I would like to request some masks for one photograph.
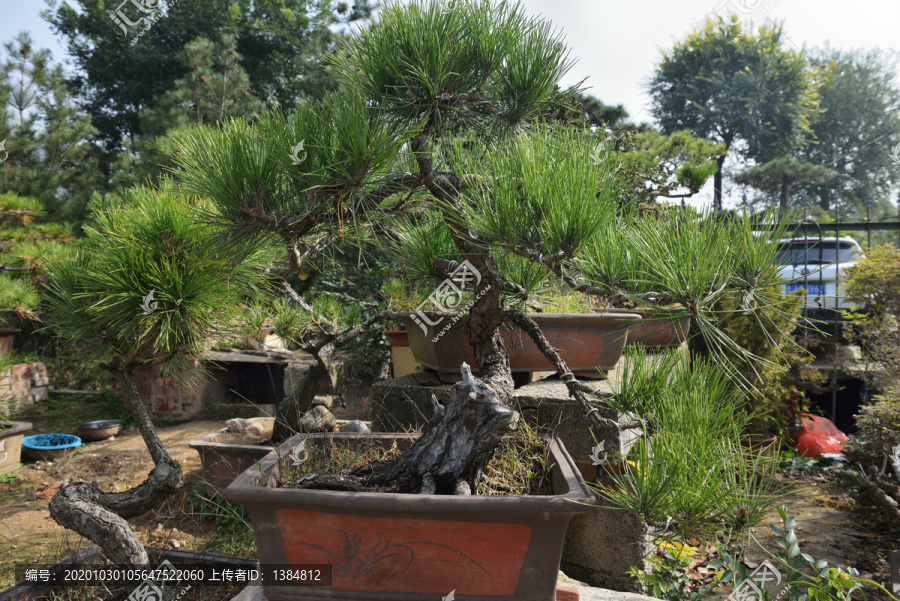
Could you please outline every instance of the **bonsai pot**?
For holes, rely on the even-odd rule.
[[[599,370],[605,371],[615,368],[629,336],[629,327],[640,319],[640,315],[616,312],[599,314],[528,314],[538,325],[549,342],[559,353],[573,373],[581,377],[594,378],[603,377]],[[406,324],[410,347],[419,363],[440,373],[458,375],[463,362],[476,367],[477,362],[465,332],[467,316],[443,317],[436,313],[405,313],[397,314]],[[556,371],[526,333],[509,326],[503,326],[501,332],[513,372]],[[423,314],[428,321],[421,320]]]
[[[520,601],[554,601],[564,535],[571,516],[588,510],[593,498],[560,440],[549,440],[553,494],[544,496],[458,496],[344,492],[267,487],[280,477],[280,457],[288,457],[301,440],[311,445],[372,443],[389,447],[395,440],[401,449],[410,445],[414,437],[404,434],[304,434],[294,436],[252,468],[241,474],[223,493],[226,499],[246,506],[251,515],[261,567],[283,565],[332,565],[332,587],[264,585],[264,595],[271,601],[311,599],[421,601],[424,595],[449,595],[452,591],[464,601],[498,601],[505,598]]]
[[[79,435],[82,440],[91,441],[98,441],[105,440],[118,434],[121,430],[123,424],[123,420],[98,420],[83,423],[78,425]]]
[[[652,309],[639,309],[635,310],[616,310],[616,313],[626,313],[638,315],[641,319],[640,323],[629,326],[627,344],[647,348],[675,348],[681,346],[686,340],[690,330],[691,321],[689,315],[674,317],[667,316],[663,312]],[[595,309],[597,313],[604,314],[605,310]]]
[[[78,436],[54,433],[56,434],[43,434],[25,437],[22,442],[22,447],[26,456],[32,459],[39,460],[55,460],[62,457],[68,452],[81,445],[82,441]]]
[[[417,362],[410,348],[409,338],[407,333],[404,329],[403,331],[386,331],[385,334],[391,342],[391,353],[393,377],[398,378],[421,370],[421,366]]]
[[[17,334],[22,330],[18,329],[8,329],[0,328],[0,358],[7,358],[11,356],[13,342],[16,334]]]
[[[777,440],[776,435],[766,434],[759,435],[749,435],[741,438],[740,442],[741,446],[752,451],[754,454],[766,459],[774,459]]]
[[[0,422],[0,475],[12,472],[18,469],[21,460],[22,442],[24,433],[32,427],[32,424],[28,422]]]
[[[189,443],[189,447],[195,449],[200,456],[204,479],[214,493],[219,494],[243,472],[255,465],[275,448],[270,444],[244,444],[220,441],[229,431],[224,428]]]

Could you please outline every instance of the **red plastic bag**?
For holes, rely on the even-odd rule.
[[[796,449],[802,454],[813,459],[824,453],[841,453],[848,437],[836,427],[833,422],[824,417],[807,414],[802,414],[800,424],[799,435],[796,439]]]

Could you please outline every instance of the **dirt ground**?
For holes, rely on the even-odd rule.
[[[141,483],[154,466],[138,430],[132,429],[110,440],[83,444],[65,458],[54,462],[30,462],[25,459],[17,482],[0,484],[0,588],[9,586],[13,577],[12,566],[17,562],[54,563],[89,544],[82,537],[63,528],[49,517],[48,501],[61,486],[73,481],[86,481],[107,492],[123,491]],[[188,443],[221,427],[220,421],[199,421],[158,430],[161,440],[172,456],[181,463],[187,481],[186,492],[200,480],[200,461],[196,451],[188,447]],[[165,511],[172,505],[131,520],[145,541],[168,544],[172,540],[178,541],[180,547],[190,547],[214,526],[198,523],[188,533],[166,523],[179,517]]]
[[[88,545],[82,538],[58,526],[49,516],[48,501],[60,486],[72,481],[85,480],[105,491],[121,491],[139,484],[152,468],[152,462],[139,434],[133,428],[112,440],[85,444],[62,460],[54,462],[25,462],[17,482],[0,484],[0,590],[12,584],[14,564],[18,562],[53,564]],[[791,493],[784,500],[789,514],[796,518],[800,549],[816,558],[828,561],[829,566],[856,567],[862,576],[890,588],[889,550],[900,550],[900,530],[890,527],[874,509],[857,506],[847,477],[829,473],[795,471],[792,475],[783,470],[778,476]],[[159,429],[160,437],[174,458],[182,463],[187,483],[185,489],[160,508],[130,521],[146,544],[207,551],[209,536],[215,535],[216,523],[185,510],[188,495],[200,478],[200,465],[198,453],[187,446],[189,442],[221,427],[221,421],[200,421]],[[756,531],[759,540],[771,545],[773,537],[766,527]],[[769,524],[781,525],[778,515],[773,510],[768,517]],[[754,562],[766,557],[758,551],[747,555]],[[724,590],[715,596],[725,598],[730,591]]]

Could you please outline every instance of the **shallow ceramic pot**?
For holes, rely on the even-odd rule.
[[[395,439],[401,449],[410,445],[414,437],[403,434],[301,434],[290,439],[255,466],[242,473],[224,492],[225,499],[247,506],[251,516],[261,566],[331,564],[333,580],[331,587],[299,586],[264,586],[265,597],[271,601],[311,599],[421,601],[426,595],[447,596],[453,591],[460,601],[554,601],[564,535],[571,516],[591,509],[584,504],[594,500],[560,440],[550,440],[553,494],[545,496],[457,496],[345,492],[267,487],[281,476],[279,456],[289,458],[295,447],[305,440],[308,449],[313,445],[376,443],[387,448]]]
[[[224,428],[189,443],[189,447],[195,449],[200,456],[204,479],[214,493],[219,494],[243,472],[273,451],[274,447],[270,444],[240,444],[221,442],[217,440],[229,431]]]
[[[629,336],[629,328],[640,320],[640,315],[616,312],[599,314],[553,314],[535,313],[529,315],[538,325],[550,344],[557,350],[572,372],[581,377],[602,378],[601,371],[613,369],[620,358]],[[405,313],[397,314],[406,324],[410,348],[419,363],[440,373],[458,375],[463,361],[475,368],[477,362],[465,331],[468,316],[442,317],[435,313]],[[527,334],[516,328],[503,326],[501,332],[513,372],[556,371]]]

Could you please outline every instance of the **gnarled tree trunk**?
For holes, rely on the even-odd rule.
[[[463,380],[454,385],[450,402],[446,407],[439,404],[434,396],[435,414],[411,448],[393,460],[378,462],[362,467],[349,477],[322,475],[307,476],[299,483],[298,488],[308,488],[359,491],[372,490],[427,494],[471,494],[494,451],[504,435],[516,429],[520,414],[500,402],[494,390],[474,377],[468,365],[462,364]]]
[[[145,565],[149,563],[149,558],[142,544],[126,521],[156,507],[170,495],[182,487],[184,480],[180,464],[171,458],[160,441],[155,428],[135,386],[130,369],[122,369],[117,376],[123,387],[126,405],[134,416],[139,430],[154,462],[155,466],[143,483],[128,491],[117,493],[104,493],[92,485],[84,482],[72,483],[59,490],[50,501],[50,515],[60,525],[77,532],[100,546],[111,561],[118,564]]]

